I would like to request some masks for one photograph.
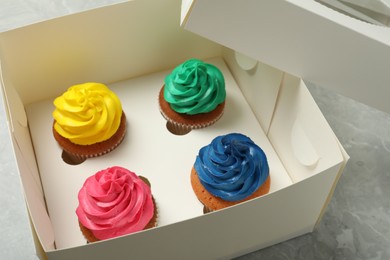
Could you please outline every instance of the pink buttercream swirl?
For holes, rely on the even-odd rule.
[[[150,187],[146,184],[133,172],[121,167],[115,166],[98,172],[94,175],[87,178],[78,195],[79,205],[76,211],[79,220],[82,225],[92,231],[95,237],[101,240],[107,239],[143,230],[152,218],[154,214],[154,206]]]

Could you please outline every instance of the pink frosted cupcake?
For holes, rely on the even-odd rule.
[[[79,205],[76,211],[79,221],[80,228],[88,242],[93,242],[112,238],[133,233],[156,226],[157,222],[157,212],[156,205],[151,193],[150,184],[145,178],[137,176],[135,173],[121,167],[115,166],[98,172],[86,180],[78,195]]]

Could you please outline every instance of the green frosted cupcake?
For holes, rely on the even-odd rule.
[[[170,74],[166,76],[164,86],[160,89],[159,98],[160,112],[167,121],[167,126],[168,130],[175,134],[182,135],[187,133],[194,129],[203,128],[214,124],[222,115],[224,110],[226,97],[225,82],[222,72],[216,66],[209,64],[197,59],[190,59],[176,67]]]

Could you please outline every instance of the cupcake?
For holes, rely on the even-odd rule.
[[[126,118],[119,99],[107,86],[99,83],[85,83],[70,87],[67,91],[54,100],[55,109],[52,114],[54,119],[53,126],[53,133],[54,137],[58,143],[63,149],[63,159],[70,164],[77,164],[83,162],[85,159],[102,155],[111,151],[117,147],[122,141],[125,135],[126,129]]]
[[[200,201],[204,206],[204,213],[225,208],[263,195],[269,192],[270,184],[269,168],[266,155],[263,150],[248,137],[242,134],[235,133],[219,136],[212,140],[210,144],[201,148],[195,162],[191,172],[191,184],[195,194]]]
[[[112,238],[129,234],[154,227],[157,225],[157,208],[153,197],[151,193],[150,184],[146,178],[140,177],[133,172],[121,167],[116,166],[100,171],[86,179],[84,184],[78,194],[78,198],[79,204],[76,210],[80,228],[88,242],[93,242]]]
[[[190,59],[176,67],[170,74],[166,76],[164,84],[159,93],[159,100],[160,112],[167,121],[167,129],[174,134],[181,135],[188,133],[193,129],[202,128],[212,125],[222,116],[224,110],[226,94],[224,77],[222,73],[216,66],[209,64],[197,59]]]

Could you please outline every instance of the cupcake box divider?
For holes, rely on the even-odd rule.
[[[352,74],[367,66],[378,68],[364,80],[372,80],[374,90],[386,92],[380,88],[389,75],[381,70],[379,57],[375,62],[366,52],[356,58],[345,49],[357,39],[356,50],[361,51],[360,41],[366,42],[369,50],[380,45],[374,56],[388,47],[388,31],[379,36],[380,29],[368,30],[366,25],[327,9],[316,2],[260,1],[217,0],[213,1],[135,0],[58,18],[9,31],[0,34],[1,89],[5,102],[11,139],[30,217],[38,255],[43,259],[105,259],[110,258],[159,259],[202,259],[229,258],[272,245],[311,231],[320,220],[345,165],[348,160],[348,156],[312,98],[302,78],[318,83],[335,86],[340,92],[387,111],[382,101],[383,95],[366,95],[366,91],[360,92],[360,83],[350,78]],[[115,165],[123,166],[149,179],[157,203],[159,216],[157,228],[87,245],[78,228],[76,215],[77,193],[85,179],[97,171]],[[216,136],[231,132],[239,132],[247,135],[264,149],[269,159],[271,180],[270,194],[220,211],[203,214],[201,205],[192,192],[189,176],[198,150]],[[101,157],[90,159],[78,165],[67,165],[61,158],[61,151],[51,134],[53,100],[71,85],[89,81],[106,83],[121,99],[128,123],[127,134],[122,144],[114,151]],[[159,112],[157,98],[165,76],[179,63],[194,57],[214,64],[222,70],[226,79],[227,95],[225,113],[217,123],[205,129],[195,130],[184,136],[175,136],[166,129],[165,121]],[[322,30],[325,36],[337,35],[337,40],[329,46],[318,43],[322,38],[304,34]],[[368,58],[369,64],[355,63],[361,57]],[[337,42],[342,42],[340,49],[333,49]],[[349,61],[337,62],[345,57]],[[352,91],[355,83],[358,91]]]

